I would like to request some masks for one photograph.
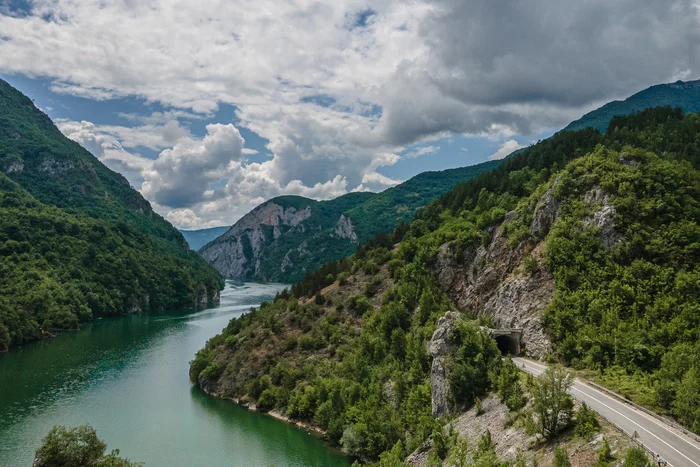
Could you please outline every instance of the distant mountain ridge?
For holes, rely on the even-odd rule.
[[[612,118],[616,116],[624,116],[650,108],[664,106],[679,107],[686,113],[697,113],[700,109],[700,80],[686,82],[678,81],[672,83],[655,85],[637,93],[622,101],[612,101],[595,110],[588,113],[579,119],[569,124],[564,130],[573,131],[591,127],[605,133]]]
[[[297,196],[285,196],[274,198],[258,206],[242,218],[224,234],[201,248],[198,252],[227,278],[239,280],[260,280],[292,283],[300,280],[307,272],[314,271],[323,264],[352,254],[356,247],[382,232],[389,232],[402,223],[412,219],[416,211],[460,183],[499,165],[501,161],[490,161],[478,165],[436,172],[424,172],[403,183],[379,193],[350,193],[329,201],[319,201]]]
[[[228,230],[231,226],[222,226],[218,227],[194,230],[186,230],[180,229],[180,232],[183,236],[191,249],[197,251],[205,245],[220,236]]]
[[[31,100],[0,79],[0,350],[48,335],[49,330],[73,328],[97,315],[101,316],[202,306],[215,303],[223,284],[222,276],[189,248],[182,235],[164,219],[153,211],[149,203],[120,175],[110,170],[77,143],[66,138],[46,115],[34,106]]]

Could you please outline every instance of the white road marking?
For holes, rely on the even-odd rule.
[[[624,406],[629,410],[641,416],[667,431],[677,438],[684,441],[695,449],[700,449],[690,441],[653,418],[647,414],[640,412],[628,407],[623,403],[586,384],[577,378],[574,381],[597,395],[593,395],[573,386],[572,389],[597,402],[630,422],[657,439],[694,465],[700,467],[699,464],[660,437],[644,427],[634,420],[628,417],[599,399],[596,396],[604,397]],[[547,367],[541,364],[529,361],[521,360],[524,368],[530,367],[533,372],[538,371],[540,375]]]

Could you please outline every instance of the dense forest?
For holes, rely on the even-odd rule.
[[[100,316],[188,307],[212,303],[223,285],[222,277],[199,256],[189,250],[181,234],[160,216],[153,212],[148,202],[121,176],[111,171],[78,144],[65,138],[46,115],[36,108],[30,99],[0,80],[0,237],[0,350],[49,335],[54,329],[74,329],[81,322]]]
[[[520,274],[527,275],[543,267],[553,275],[554,291],[542,318],[552,344],[550,359],[581,369],[590,369],[640,387],[639,393],[652,396],[640,402],[669,413],[691,429],[700,431],[700,370],[699,362],[700,270],[700,116],[683,114],[681,109],[659,108],[612,120],[605,136],[592,129],[562,132],[515,155],[495,169],[462,184],[421,211],[414,220],[359,247],[353,256],[324,266],[274,300],[234,320],[198,352],[190,367],[191,380],[212,394],[247,401],[267,410],[276,409],[295,419],[310,421],[325,430],[330,441],[360,459],[376,460],[396,453],[399,459],[437,433],[431,410],[430,358],[426,346],[445,312],[456,308],[436,279],[434,267],[441,245],[457,252],[490,243],[494,225],[500,225],[513,246],[545,245],[541,259],[526,254]],[[479,331],[475,322],[463,321],[452,339],[450,395],[460,407],[467,408],[491,390],[502,391],[509,374],[492,342]],[[528,228],[539,200],[551,193],[559,207],[551,229],[542,238]],[[611,231],[603,233],[593,220],[603,203],[614,216]],[[477,317],[479,310],[464,309],[464,317]],[[598,192],[601,199],[583,200]]]
[[[365,243],[381,232],[390,232],[403,222],[409,221],[419,209],[451,189],[457,184],[498,166],[501,161],[490,161],[469,167],[433,172],[424,172],[403,183],[377,194],[365,192],[347,194],[328,201],[318,201],[297,196],[284,196],[273,198],[254,210],[232,227],[230,231],[202,248],[199,252],[226,275],[226,270],[219,265],[223,262],[228,265],[235,256],[239,242],[244,256],[237,259],[241,266],[238,270],[244,272],[232,277],[239,280],[260,280],[293,283],[301,280],[308,271],[314,271],[324,264],[351,255],[359,244]],[[279,221],[275,226],[263,223],[253,226],[247,218],[271,203],[284,209],[309,210],[311,215],[292,226]],[[337,228],[342,215],[346,221],[342,234]],[[275,222],[266,218],[263,222]]]

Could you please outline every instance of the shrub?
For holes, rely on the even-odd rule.
[[[216,380],[222,375],[225,368],[225,364],[221,362],[212,362],[201,372],[200,377],[205,379]]]
[[[612,457],[611,449],[609,444],[607,438],[603,437],[603,443],[599,452],[598,458],[595,467],[604,467],[609,465],[609,461]]]
[[[373,307],[371,304],[365,297],[355,295],[348,298],[348,302],[347,305],[348,309],[352,311],[356,314],[360,316],[364,314]]]
[[[652,467],[652,464],[649,459],[646,453],[642,448],[636,447],[631,447],[627,452],[622,467]]]
[[[274,408],[277,401],[276,400],[275,394],[272,389],[268,388],[263,391],[258,399],[257,403],[257,407],[259,410],[266,411],[272,410]]]
[[[537,261],[531,254],[527,254],[523,259],[523,265],[525,270],[528,275],[532,275],[539,270],[539,265]]]
[[[576,414],[576,423],[575,432],[580,438],[588,439],[594,433],[600,430],[600,425],[595,412],[588,407],[584,402],[580,407]]]
[[[523,407],[526,401],[520,381],[520,371],[509,356],[502,362],[496,383],[498,393],[501,399],[511,411],[517,410]]]
[[[213,358],[214,354],[210,349],[205,348],[200,350],[195,354],[195,358],[190,362],[190,369],[189,374],[191,382],[198,385],[199,377],[202,372],[209,364]]]
[[[290,351],[296,349],[298,342],[297,338],[292,336],[284,340],[281,345],[284,352]]]
[[[369,260],[370,261],[366,261],[363,267],[363,272],[367,275],[372,275],[376,274],[379,270],[379,268],[375,261]]]
[[[337,279],[340,285],[345,285],[347,282],[350,276],[349,272],[345,271],[338,275]]]
[[[571,465],[568,454],[564,448],[560,446],[557,446],[554,452],[553,467],[570,467]]]
[[[364,292],[365,296],[369,298],[374,296],[375,295],[377,291],[377,287],[373,280],[371,281],[366,284]]]

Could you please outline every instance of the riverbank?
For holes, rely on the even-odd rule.
[[[111,447],[119,447],[123,456],[143,462],[148,466],[167,465],[173,467],[197,465],[236,467],[255,465],[301,466],[316,465],[350,466],[347,458],[329,447],[317,432],[248,410],[227,400],[216,399],[193,387],[188,378],[189,362],[206,341],[223,329],[231,319],[272,298],[284,285],[229,283],[223,293],[220,306],[193,313],[171,312],[152,314],[136,314],[118,318],[98,319],[82,326],[78,332],[61,333],[56,338],[24,345],[0,357],[0,465],[30,465],[43,436],[55,425],[76,426],[90,423]]]
[[[275,410],[267,411],[259,410],[255,404],[251,404],[246,401],[239,398],[231,398],[208,392],[205,388],[200,388],[208,397],[217,398],[215,399],[230,401],[245,409],[250,411],[268,415],[276,419],[314,433],[327,441],[327,435],[326,431],[317,426],[306,422],[293,419]]]

